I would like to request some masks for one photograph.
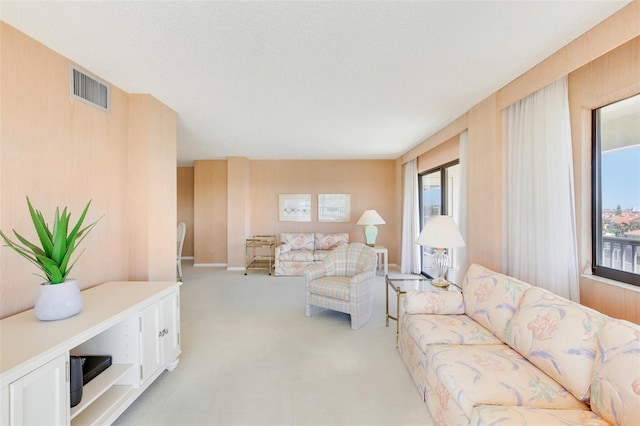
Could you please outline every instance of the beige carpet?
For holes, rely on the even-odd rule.
[[[312,318],[305,318],[304,278],[300,277],[275,277],[259,271],[251,271],[248,276],[220,268],[195,268],[186,261],[184,267],[185,281],[181,289],[182,355],[177,369],[170,373],[165,371],[117,421],[116,425],[433,425],[429,413],[399,357],[395,343],[395,321],[385,328],[385,294],[384,277],[377,276],[373,318],[363,328],[353,331],[347,314],[326,312]]]

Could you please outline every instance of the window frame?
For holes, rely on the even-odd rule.
[[[448,197],[449,189],[447,183],[447,169],[460,164],[459,158],[418,173],[419,201],[419,228],[421,232],[424,227],[423,196],[423,177],[427,175],[435,173],[439,171],[440,175],[440,186],[441,190],[440,205],[440,215],[448,215]],[[420,249],[420,264],[421,274],[426,276],[429,278],[433,278],[426,272],[423,264],[425,247],[421,246]]]
[[[600,109],[610,104],[624,100],[623,98],[605,105],[592,109],[591,113],[591,187],[592,239],[591,243],[592,249],[592,261],[591,269],[592,275],[613,280],[635,286],[640,286],[640,275],[630,272],[599,265],[602,254],[603,243],[602,232],[602,197],[601,176],[602,168],[601,153],[600,120]]]

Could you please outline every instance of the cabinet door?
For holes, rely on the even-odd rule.
[[[26,375],[9,385],[9,425],[44,425],[48,426],[59,425],[67,425],[69,416],[69,388],[67,377],[68,354],[64,353],[53,360]]]
[[[180,305],[179,292],[176,291],[141,312],[141,350],[142,354],[141,379],[143,383],[154,376],[159,370],[168,367],[171,371],[177,364],[177,358],[180,352]]]
[[[156,373],[162,366],[162,345],[161,347],[162,338],[160,335],[162,330],[161,323],[161,303],[156,303],[141,312],[140,316],[141,320],[141,381],[144,383]]]
[[[173,362],[179,354],[180,350],[180,302],[179,293],[177,292],[163,299],[162,304],[162,341],[163,362],[165,365]]]

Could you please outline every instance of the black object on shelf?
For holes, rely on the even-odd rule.
[[[81,356],[84,358],[83,365],[83,385],[87,384],[105,370],[112,364],[112,357],[105,355],[94,355],[90,356]]]
[[[70,406],[73,407],[80,403],[82,396],[82,387],[88,383],[109,367],[112,363],[112,357],[107,355],[84,355],[80,356],[70,356]]]
[[[83,382],[83,377],[82,358],[77,356],[70,356],[70,406],[73,407],[79,404],[82,398]]]

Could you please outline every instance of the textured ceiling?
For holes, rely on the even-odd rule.
[[[420,1],[302,2],[124,1],[0,1],[0,18],[100,77],[131,93],[150,93],[178,113],[178,165],[190,165],[193,160],[243,156],[253,159],[395,159],[437,131],[468,109],[624,6],[629,1]]]

